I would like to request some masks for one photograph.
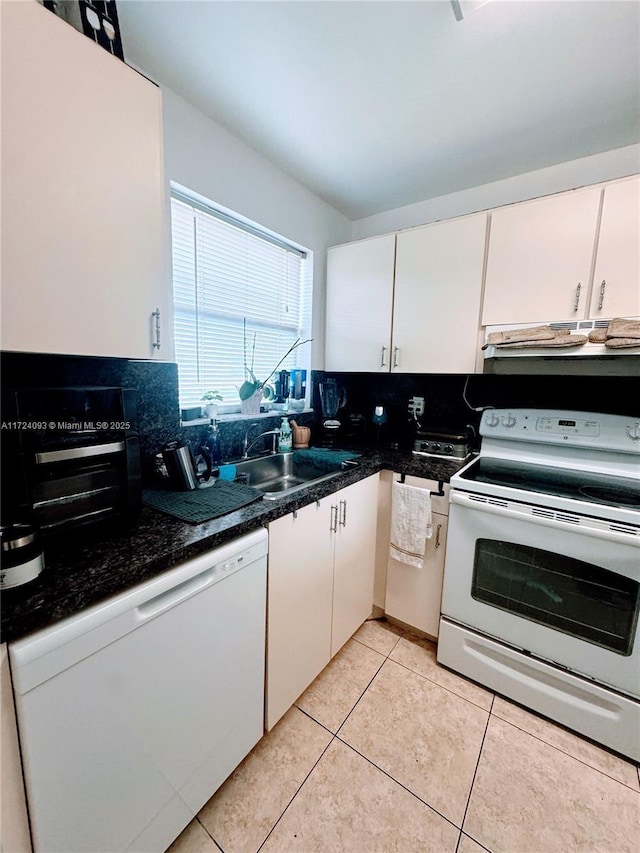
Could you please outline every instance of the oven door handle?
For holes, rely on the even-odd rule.
[[[476,495],[450,490],[450,502],[468,509],[512,519],[590,536],[599,539],[629,545],[640,549],[640,529],[634,533],[631,525],[589,518],[576,513],[512,502],[503,498]]]

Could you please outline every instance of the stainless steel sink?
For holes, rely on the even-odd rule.
[[[235,463],[238,479],[243,480],[245,474],[247,484],[263,492],[264,499],[273,500],[285,497],[312,484],[324,481],[336,476],[343,469],[338,465],[337,470],[324,473],[311,464],[295,460],[293,453],[278,453],[262,457],[252,458]]]

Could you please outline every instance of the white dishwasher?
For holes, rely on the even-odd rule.
[[[167,571],[163,575],[9,646],[34,849],[43,853],[111,853],[122,850],[163,852],[263,735],[266,599],[267,531],[261,529]]]

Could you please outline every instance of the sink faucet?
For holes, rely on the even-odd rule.
[[[243,443],[243,449],[242,458],[247,460],[251,448],[262,438],[266,436],[272,436],[272,443],[271,454],[277,454],[277,446],[280,433],[280,429],[274,429],[262,432],[249,443],[249,434],[251,427],[246,431]]]

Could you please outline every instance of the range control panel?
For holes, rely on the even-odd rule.
[[[640,453],[640,419],[626,416],[584,412],[526,409],[489,409],[483,413],[480,426],[480,432],[484,439],[499,441],[514,441],[590,448],[620,452]]]
[[[600,432],[600,423],[596,420],[586,420],[578,418],[571,418],[561,417],[557,418],[543,417],[539,417],[536,424],[536,429],[541,432],[565,435],[581,435],[598,436]]]

